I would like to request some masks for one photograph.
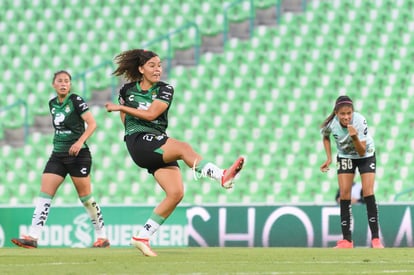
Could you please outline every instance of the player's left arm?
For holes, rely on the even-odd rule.
[[[81,136],[78,141],[80,141],[83,143],[85,143],[88,138],[93,134],[97,127],[97,124],[91,112],[89,110],[81,115],[82,118],[85,122],[87,126],[84,133]]]
[[[95,120],[91,112],[89,111],[85,111],[81,116],[82,120],[83,119],[87,126],[85,130],[78,140],[73,144],[69,150],[69,154],[75,156],[77,156],[79,152],[82,148],[87,139],[93,134],[97,127],[96,121]]]

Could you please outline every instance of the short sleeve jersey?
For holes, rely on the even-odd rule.
[[[125,135],[129,135],[140,132],[152,133],[158,135],[165,134],[168,126],[168,112],[173,98],[174,90],[172,86],[164,82],[161,81],[156,83],[148,90],[142,90],[138,82],[133,82],[126,84],[120,89],[119,100],[120,104],[137,109],[147,110],[151,105],[154,100],[160,100],[168,104],[167,109],[158,117],[152,121],[148,121],[126,114],[125,119]]]
[[[321,129],[321,134],[326,137],[330,137],[331,133],[335,140],[337,147],[339,157],[355,159],[364,158],[369,157],[374,155],[375,151],[375,146],[373,138],[370,135],[368,131],[368,126],[365,118],[360,113],[354,112],[353,117],[351,123],[356,129],[358,133],[358,137],[360,141],[366,141],[366,151],[364,156],[359,156],[354,146],[352,139],[349,134],[347,128],[342,126],[336,115],[326,126]]]
[[[56,96],[49,101],[49,107],[53,125],[55,131],[53,141],[53,152],[68,152],[70,147],[78,140],[85,130],[85,123],[81,116],[83,114],[89,110],[89,107],[85,101],[79,96],[75,94],[68,95],[61,104]],[[85,143],[84,145],[85,149],[87,146]]]

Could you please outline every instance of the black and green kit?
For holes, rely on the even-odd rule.
[[[85,123],[81,116],[81,115],[89,110],[89,107],[82,97],[75,94],[68,95],[61,104],[56,96],[49,101],[49,107],[52,118],[52,122],[55,130],[53,142],[53,152],[68,152],[70,147],[78,140],[85,130]],[[85,143],[82,148],[88,148]]]
[[[119,100],[120,104],[137,109],[147,110],[155,99],[160,100],[168,104],[168,108],[158,117],[155,120],[151,121],[142,120],[133,116],[126,114],[125,119],[125,135],[127,136],[136,133],[150,133],[158,135],[165,134],[168,126],[168,111],[173,98],[174,90],[172,86],[164,82],[161,81],[156,83],[148,90],[142,90],[138,82],[133,82],[126,84],[120,89]]]

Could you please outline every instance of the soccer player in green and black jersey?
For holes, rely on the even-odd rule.
[[[40,193],[36,205],[32,219],[32,223],[28,233],[20,238],[15,238],[11,241],[19,246],[27,248],[37,248],[37,241],[47,220],[53,197],[61,184],[64,180],[67,174],[69,174],[74,184],[80,199],[89,215],[95,230],[95,234],[97,238],[92,247],[109,247],[110,244],[106,236],[103,217],[99,206],[92,196],[91,189],[90,172],[92,161],[91,154],[85,141],[92,135],[96,128],[96,122],[86,103],[80,96],[70,93],[71,83],[71,75],[65,71],[60,71],[55,73],[52,83],[57,95],[49,101],[49,107],[55,132],[53,142],[53,151],[44,169],[42,176]],[[85,122],[87,126],[85,129]]]
[[[174,210],[183,197],[184,193],[184,187],[180,170],[178,166],[177,160],[183,160],[186,165],[193,168],[200,175],[209,177],[218,180],[224,188],[232,188],[235,178],[242,168],[244,161],[243,157],[237,158],[233,165],[225,170],[206,160],[196,153],[189,144],[167,136],[166,131],[168,124],[168,113],[174,94],[173,86],[160,81],[162,70],[160,57],[154,52],[140,49],[136,49],[123,52],[115,58],[118,66],[113,74],[119,76],[123,75],[129,82],[120,89],[119,104],[107,103],[106,107],[108,111],[119,111],[125,128],[125,142],[131,157],[137,165],[148,170],[154,177],[166,194],[165,198],[154,210],[152,214],[143,227],[136,235],[132,237],[131,244],[140,250],[145,256],[156,256],[155,252],[150,248],[149,239],[159,228]]]

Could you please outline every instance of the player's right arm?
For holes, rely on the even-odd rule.
[[[331,137],[323,135],[323,140],[322,140],[326,155],[327,158],[325,162],[320,166],[320,170],[323,172],[327,172],[329,169],[329,165],[331,164],[332,160],[332,155],[330,138]]]
[[[124,112],[120,112],[120,118],[122,122],[123,125],[125,125],[125,113]]]

